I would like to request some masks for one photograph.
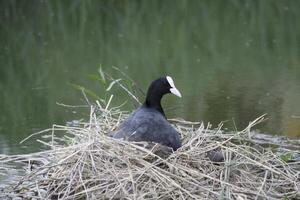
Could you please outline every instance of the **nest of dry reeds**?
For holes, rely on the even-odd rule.
[[[44,136],[39,141],[51,149],[35,153],[23,155],[7,156],[0,158],[0,163],[26,163],[26,173],[9,186],[1,189],[1,198],[71,199],[268,199],[299,198],[300,181],[299,174],[299,163],[287,163],[283,161],[270,150],[265,149],[261,146],[249,143],[250,128],[261,121],[263,117],[256,119],[243,131],[231,133],[225,133],[219,128],[211,130],[209,124],[206,128],[202,123],[189,122],[182,120],[172,120],[173,125],[181,135],[183,146],[175,152],[158,144],[136,143],[114,139],[109,136],[128,114],[115,108],[109,109],[98,104],[91,107],[89,122],[79,122],[73,126],[55,126],[47,131],[43,131]]]

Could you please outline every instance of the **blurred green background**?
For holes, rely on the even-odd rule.
[[[269,120],[257,127],[263,132],[271,134],[279,134],[294,137],[300,137],[300,13],[300,1],[295,0],[285,1],[267,0],[263,1],[243,0],[212,1],[208,0],[149,0],[56,1],[11,1],[2,0],[0,7],[0,153],[21,153],[37,150],[39,145],[18,145],[19,141],[34,132],[50,127],[54,124],[64,124],[75,119],[88,118],[88,108],[72,109],[56,105],[56,102],[73,105],[85,105],[82,94],[69,84],[78,84],[91,90],[104,99],[108,99],[110,94],[114,94],[112,105],[118,105],[129,99],[125,92],[115,87],[109,93],[105,93],[106,85],[95,80],[93,75],[98,75],[99,66],[116,78],[123,76],[111,67],[116,66],[134,79],[145,92],[151,80],[164,75],[171,75],[183,95],[181,99],[171,96],[165,97],[163,102],[168,118],[180,117],[189,120],[209,122],[216,126],[223,120],[227,129],[242,129],[252,120],[267,112]],[[129,110],[134,108],[128,102],[122,109]]]

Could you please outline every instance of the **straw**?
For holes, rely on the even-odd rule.
[[[168,148],[161,145],[143,142],[137,143],[114,139],[109,136],[128,115],[127,112],[120,111],[119,108],[111,108],[109,104],[101,106],[99,102],[95,105],[90,105],[90,119],[86,122],[81,122],[75,127],[55,125],[50,129],[33,134],[35,136],[40,135],[39,141],[50,149],[30,154],[9,156],[5,155],[0,155],[0,163],[4,166],[19,163],[24,165],[24,174],[9,185],[0,189],[0,198],[6,198],[67,199],[185,199],[268,199],[299,198],[300,181],[299,174],[299,164],[283,162],[273,151],[264,148],[258,144],[254,147],[251,143],[250,132],[252,127],[264,120],[264,116],[254,119],[245,130],[226,133],[220,127],[216,129],[210,129],[211,125],[204,126],[202,122],[193,122],[177,119],[172,119],[172,124],[180,133],[183,143],[182,147],[175,152]],[[221,158],[217,163],[210,155],[217,154]],[[65,137],[60,136],[62,130]],[[28,137],[23,142],[32,138]]]

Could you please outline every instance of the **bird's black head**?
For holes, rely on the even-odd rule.
[[[157,109],[159,111],[164,115],[163,108],[162,110],[161,103],[161,98],[162,98],[164,94],[171,93],[179,97],[181,97],[181,95],[180,93],[175,86],[173,79],[169,76],[165,76],[167,77],[162,77],[157,79],[152,82],[148,89],[146,99],[144,105],[148,107]]]

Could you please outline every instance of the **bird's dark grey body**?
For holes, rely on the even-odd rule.
[[[180,97],[182,96],[175,86],[173,81],[171,77],[167,76],[153,81],[149,87],[146,98],[144,104],[131,114],[120,126],[118,130],[114,133],[113,137],[118,139],[122,138],[131,141],[145,141],[159,143],[171,147],[174,151],[178,149],[181,145],[180,138],[178,133],[171,125],[166,119],[164,112],[161,105],[161,100],[163,96],[168,93],[172,93]]]
[[[180,139],[178,133],[171,125],[161,113],[155,109],[151,108],[147,108],[147,107],[143,105],[131,114],[121,125],[119,130],[114,134],[114,138],[122,138],[126,139],[130,141],[143,141],[154,142],[162,144],[173,148],[173,150],[177,150],[181,145]]]

